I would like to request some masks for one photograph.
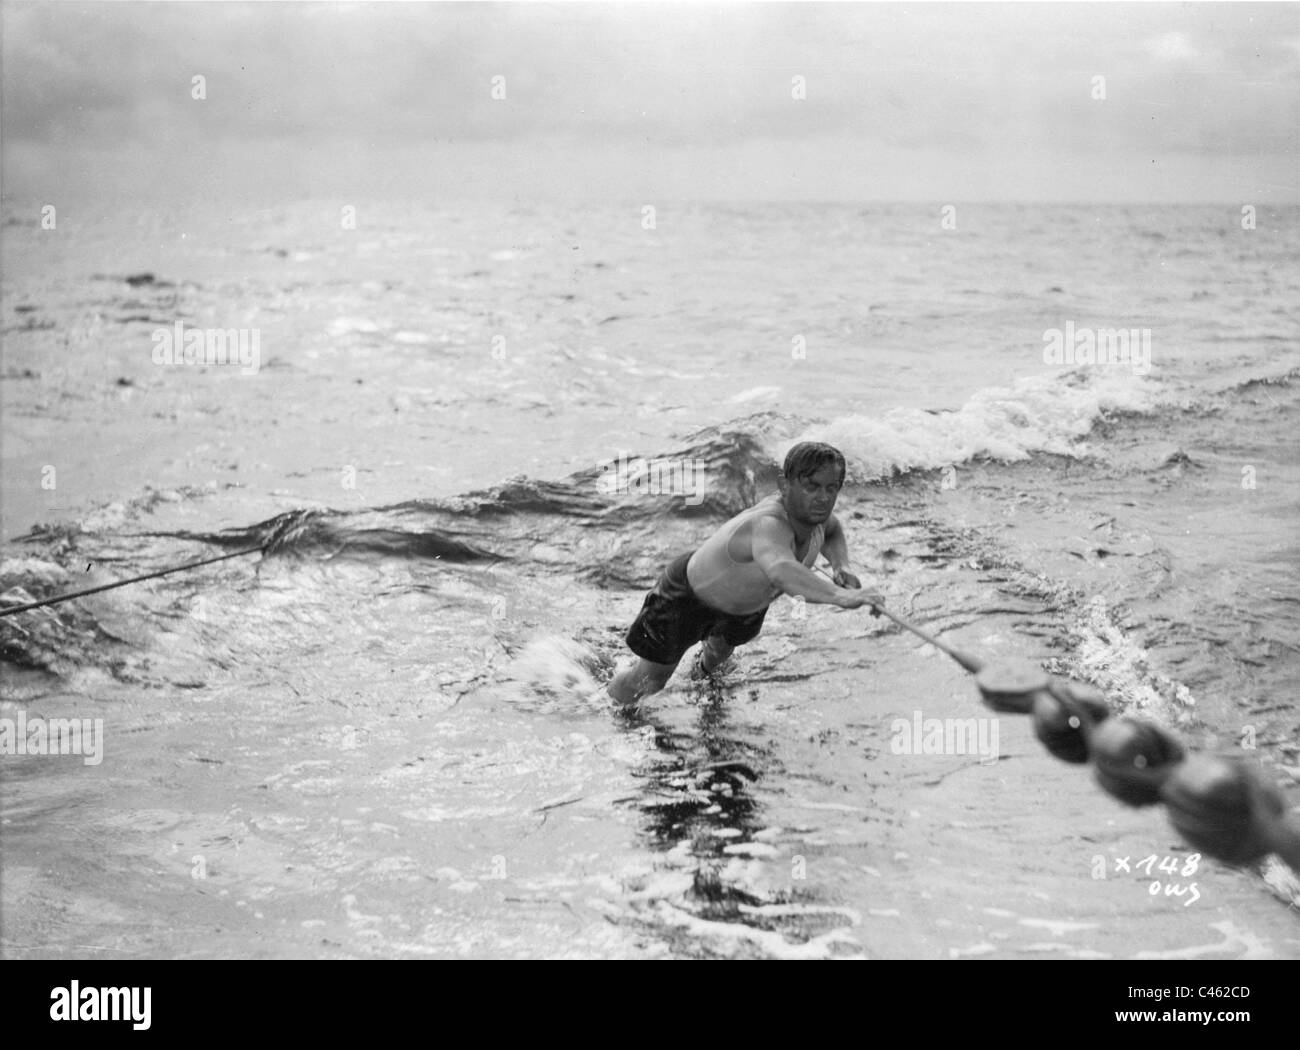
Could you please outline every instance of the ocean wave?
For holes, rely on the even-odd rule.
[[[539,544],[567,547],[603,530],[640,526],[655,558],[662,548],[689,541],[693,519],[722,520],[749,506],[775,486],[784,452],[796,441],[817,438],[839,446],[849,461],[849,483],[871,484],[913,471],[923,472],[979,458],[1015,462],[1039,453],[1080,457],[1090,452],[1085,440],[1101,419],[1154,411],[1159,386],[1138,377],[1078,370],[1058,375],[1022,379],[1010,387],[979,390],[956,412],[896,409],[881,416],[852,415],[816,425],[804,418],[773,411],[756,413],[689,434],[677,448],[655,454],[634,453],[588,467],[556,481],[521,477],[460,495],[350,511],[326,509],[293,511],[243,527],[214,532],[171,532],[158,534],[228,548],[268,545],[267,556],[428,558],[450,563],[531,560]],[[147,503],[113,522],[83,521],[76,532],[101,532],[153,508]],[[640,571],[597,558],[591,571],[624,580]]]
[[[1159,406],[1160,388],[1153,380],[1127,373],[1078,369],[1054,375],[1025,377],[1009,387],[989,388],[976,392],[959,410],[943,412],[898,407],[881,416],[852,415],[814,426],[779,444],[774,450],[779,459],[797,441],[820,440],[839,447],[849,461],[849,481],[866,482],[911,471],[937,469],[981,458],[1012,462],[1028,459],[1036,453],[1081,457],[1090,453],[1084,440],[1099,421],[1108,416],[1149,414]]]
[[[1251,392],[1265,386],[1276,386],[1289,387],[1295,379],[1300,378],[1300,366],[1292,366],[1285,371],[1276,374],[1257,376],[1238,381],[1218,391],[1219,394]]]
[[[325,556],[329,557],[374,555],[392,557],[428,558],[463,563],[499,559],[504,556],[470,541],[471,532],[464,528],[439,528],[432,523],[431,516],[441,511],[437,506],[415,501],[357,512],[306,510],[288,512],[251,526],[214,533],[173,533],[178,538],[197,540],[225,547],[265,546],[266,555]],[[477,539],[479,529],[471,534]]]

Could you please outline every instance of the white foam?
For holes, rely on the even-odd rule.
[[[1098,596],[1089,601],[1077,622],[1070,627],[1077,640],[1076,653],[1080,676],[1103,687],[1108,695],[1118,697],[1121,709],[1126,712],[1138,712],[1155,717],[1169,725],[1179,724],[1196,705],[1195,697],[1185,684],[1159,674],[1148,666],[1148,653],[1126,635],[1114,621],[1105,598]]]
[[[545,695],[571,697],[576,703],[606,706],[612,702],[607,695],[603,684],[593,675],[592,669],[600,665],[600,658],[592,649],[570,638],[548,635],[531,640],[512,663],[511,677],[522,683],[531,691]]]
[[[328,333],[332,336],[338,336],[355,333],[366,334],[374,334],[380,330],[380,325],[370,319],[354,317],[340,317],[331,322],[328,328]]]
[[[1220,933],[1222,941],[1166,950],[1141,950],[1131,957],[1144,960],[1165,959],[1192,959],[1205,956],[1229,955],[1238,959],[1258,959],[1277,958],[1276,954],[1268,940],[1252,931],[1240,929],[1229,921],[1208,924],[1210,929]]]
[[[745,390],[733,396],[729,400],[733,403],[741,403],[753,400],[775,398],[780,392],[780,388],[773,386],[760,386]]]
[[[794,943],[777,933],[751,927],[743,924],[720,922],[701,918],[661,901],[657,907],[657,916],[663,925],[681,928],[698,939],[733,943],[741,941],[750,942],[771,957],[779,959],[823,959],[843,956],[843,949],[836,949],[838,944],[854,950],[852,957],[862,957],[861,947],[846,928],[839,928],[813,938],[802,944]]]
[[[799,441],[821,440],[840,448],[849,462],[849,478],[862,481],[914,469],[935,469],[983,456],[1005,461],[1024,460],[1037,451],[1079,457],[1089,451],[1082,441],[1105,411],[1148,412],[1156,406],[1159,387],[1154,380],[1118,370],[1076,370],[1051,376],[1035,376],[1019,379],[1010,387],[980,389],[957,411],[933,413],[911,408],[895,408],[881,417],[853,415],[839,418],[787,441],[777,450],[776,461],[781,462],[789,448]]]
[[[1019,923],[1026,926],[1047,929],[1050,936],[1058,938],[1070,933],[1083,931],[1098,928],[1096,923],[1034,918],[1019,918]]]

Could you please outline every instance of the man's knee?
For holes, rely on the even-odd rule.
[[[647,685],[647,692],[656,692],[664,688],[676,669],[676,664],[665,665],[643,660],[637,670],[640,681]]]
[[[734,646],[719,635],[711,635],[704,642],[699,658],[698,668],[705,673],[711,673],[727,660],[734,651]]]
[[[608,690],[612,696],[621,701],[628,702],[641,699],[663,689],[676,669],[676,664],[669,665],[657,664],[639,657],[638,663],[619,673],[611,682]]]
[[[734,645],[728,641],[720,634],[713,634],[705,639],[704,647],[711,655],[715,655],[720,657],[724,657],[731,654],[734,649]]]

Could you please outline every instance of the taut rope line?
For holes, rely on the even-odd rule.
[[[280,545],[287,540],[291,531],[301,526],[312,511],[299,511],[291,514],[273,530],[270,536],[258,546],[159,570],[134,577],[31,602],[0,608],[0,618],[144,581],[251,554],[263,553]]]

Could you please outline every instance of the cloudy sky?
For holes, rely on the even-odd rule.
[[[1300,4],[628,4],[20,3],[3,4],[3,176],[6,197],[87,195],[128,200],[227,193],[267,200],[339,193],[521,198],[664,199],[1300,201]],[[195,76],[205,77],[206,99],[192,98]],[[497,77],[504,79],[505,99],[491,97]],[[793,98],[796,77],[802,77],[807,98]]]

